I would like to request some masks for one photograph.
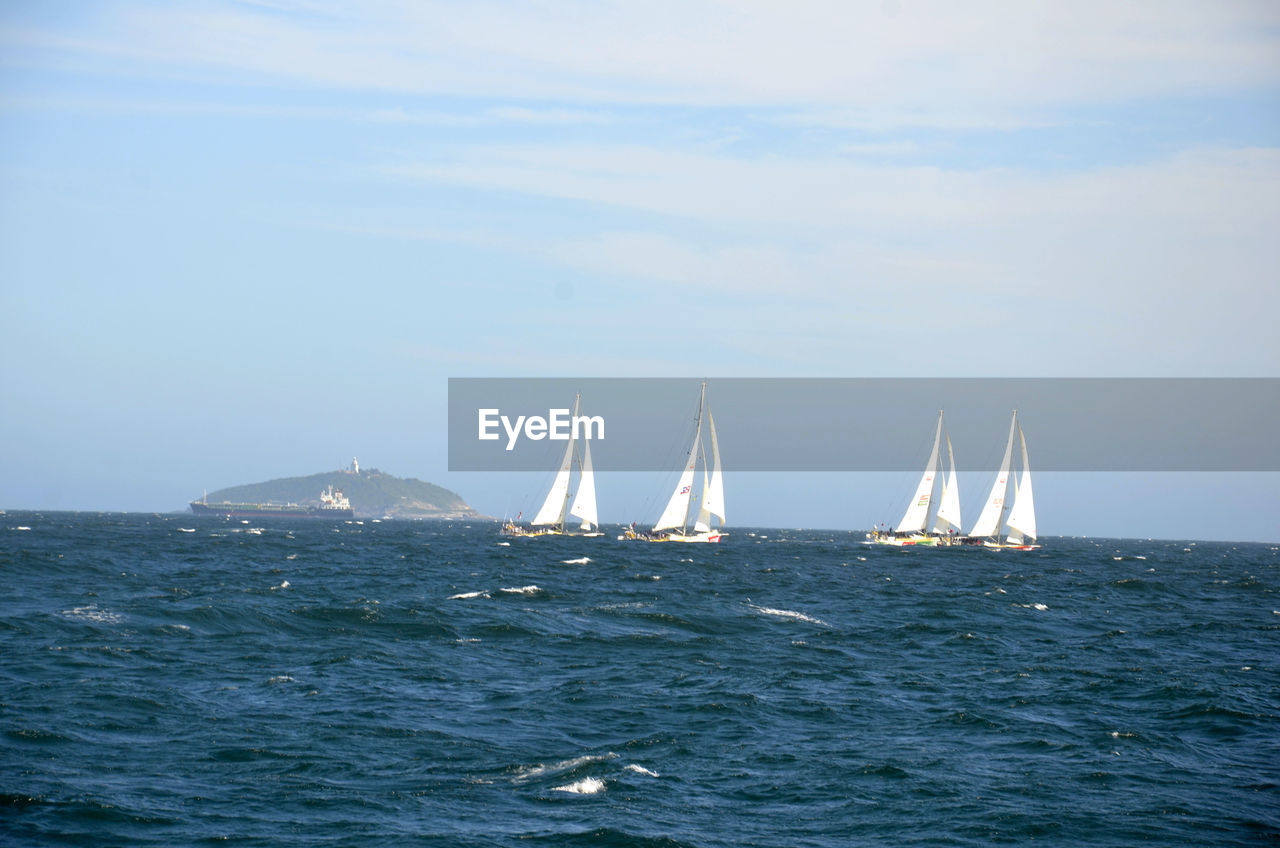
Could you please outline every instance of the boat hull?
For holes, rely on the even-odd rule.
[[[713,531],[691,534],[687,534],[676,531],[659,535],[627,530],[624,534],[617,536],[618,540],[634,540],[652,542],[708,543],[718,543],[729,534],[719,531]]]
[[[915,546],[940,547],[950,547],[976,543],[965,542],[962,537],[952,535],[948,536],[932,535],[892,536],[876,533],[868,533],[867,538],[871,543],[888,546],[902,547]]]
[[[590,538],[601,537],[605,533],[598,531],[563,531],[553,527],[541,528],[529,528],[508,524],[500,530],[500,535],[518,537],[560,536]]]
[[[259,518],[318,518],[347,519],[354,518],[354,511],[350,508],[333,508],[311,507],[292,504],[210,503],[196,501],[189,504],[193,514],[246,519]]]

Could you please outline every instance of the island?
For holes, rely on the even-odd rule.
[[[217,507],[246,507],[259,514],[280,514],[280,508],[291,508],[288,514],[309,514],[322,515],[333,508],[335,494],[343,508],[349,503],[350,514],[357,518],[426,519],[488,519],[472,508],[455,492],[418,479],[397,477],[374,468],[361,468],[355,460],[348,468],[303,476],[283,478],[226,488],[207,493],[190,505],[196,513],[231,512]]]

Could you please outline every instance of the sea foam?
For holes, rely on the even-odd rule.
[[[749,607],[759,613],[766,615],[790,619],[815,624],[822,626],[828,626],[824,621],[800,612],[759,606],[752,604],[748,604]]]
[[[553,787],[552,791],[562,792],[587,795],[592,794],[596,794],[605,790],[606,786],[605,782],[599,778],[589,777],[572,783],[561,786]]]

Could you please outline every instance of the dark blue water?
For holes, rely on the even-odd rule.
[[[504,546],[493,525],[448,523],[238,522],[174,516],[8,513],[0,523],[0,843],[106,845],[777,846],[1057,844],[1256,845],[1280,842],[1280,553],[1275,545],[1051,539],[1036,553],[868,548],[855,533],[777,530],[738,531],[721,546],[656,545],[603,539],[515,539]]]

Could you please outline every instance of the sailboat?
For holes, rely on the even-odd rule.
[[[896,527],[889,531],[874,530],[866,536],[874,543],[897,546],[928,545],[949,545],[958,543],[961,520],[958,488],[952,444],[948,433],[946,442],[950,470],[943,483],[931,533],[926,533],[932,506],[935,502],[933,495],[938,482],[939,454],[943,432],[943,413],[940,409],[932,451],[919,483],[903,517]]]
[[[589,439],[581,439],[581,454],[576,450],[578,443],[575,432],[571,428],[569,442],[553,482],[541,507],[527,529],[509,521],[502,528],[503,534],[519,536],[564,535],[596,537],[604,535],[598,529],[596,494]],[[576,493],[570,506],[570,487],[573,468],[576,462],[579,472],[579,480]],[[582,520],[577,531],[568,529],[568,515]],[[577,420],[580,412],[580,395],[576,395],[572,420]]]
[[[1037,535],[1033,493],[1025,436],[1018,421],[1018,411],[1014,410],[1008,439],[1001,466],[984,507],[969,534],[969,539],[975,543],[979,541],[988,548],[1031,550],[1038,548],[1034,543]],[[1011,473],[1015,435],[1019,438],[1021,449],[1021,473],[1016,477]],[[1006,514],[1008,490],[1011,481],[1014,489],[1012,506]],[[1000,541],[1002,526],[1006,533],[1004,542]]]
[[[650,532],[635,531],[634,527],[626,531],[619,539],[640,539],[649,541],[703,543],[720,542],[724,535],[725,514],[722,470],[714,419],[706,402],[706,385],[704,381],[701,389],[695,433],[688,457],[675,489],[658,521]],[[699,462],[702,466],[702,486],[696,514],[691,508],[694,501],[693,489],[695,476]],[[711,461],[708,465],[702,433],[704,413],[706,420],[711,452]],[[713,517],[719,519],[719,529],[713,529],[711,523]],[[692,514],[694,524],[690,533],[689,522]]]

